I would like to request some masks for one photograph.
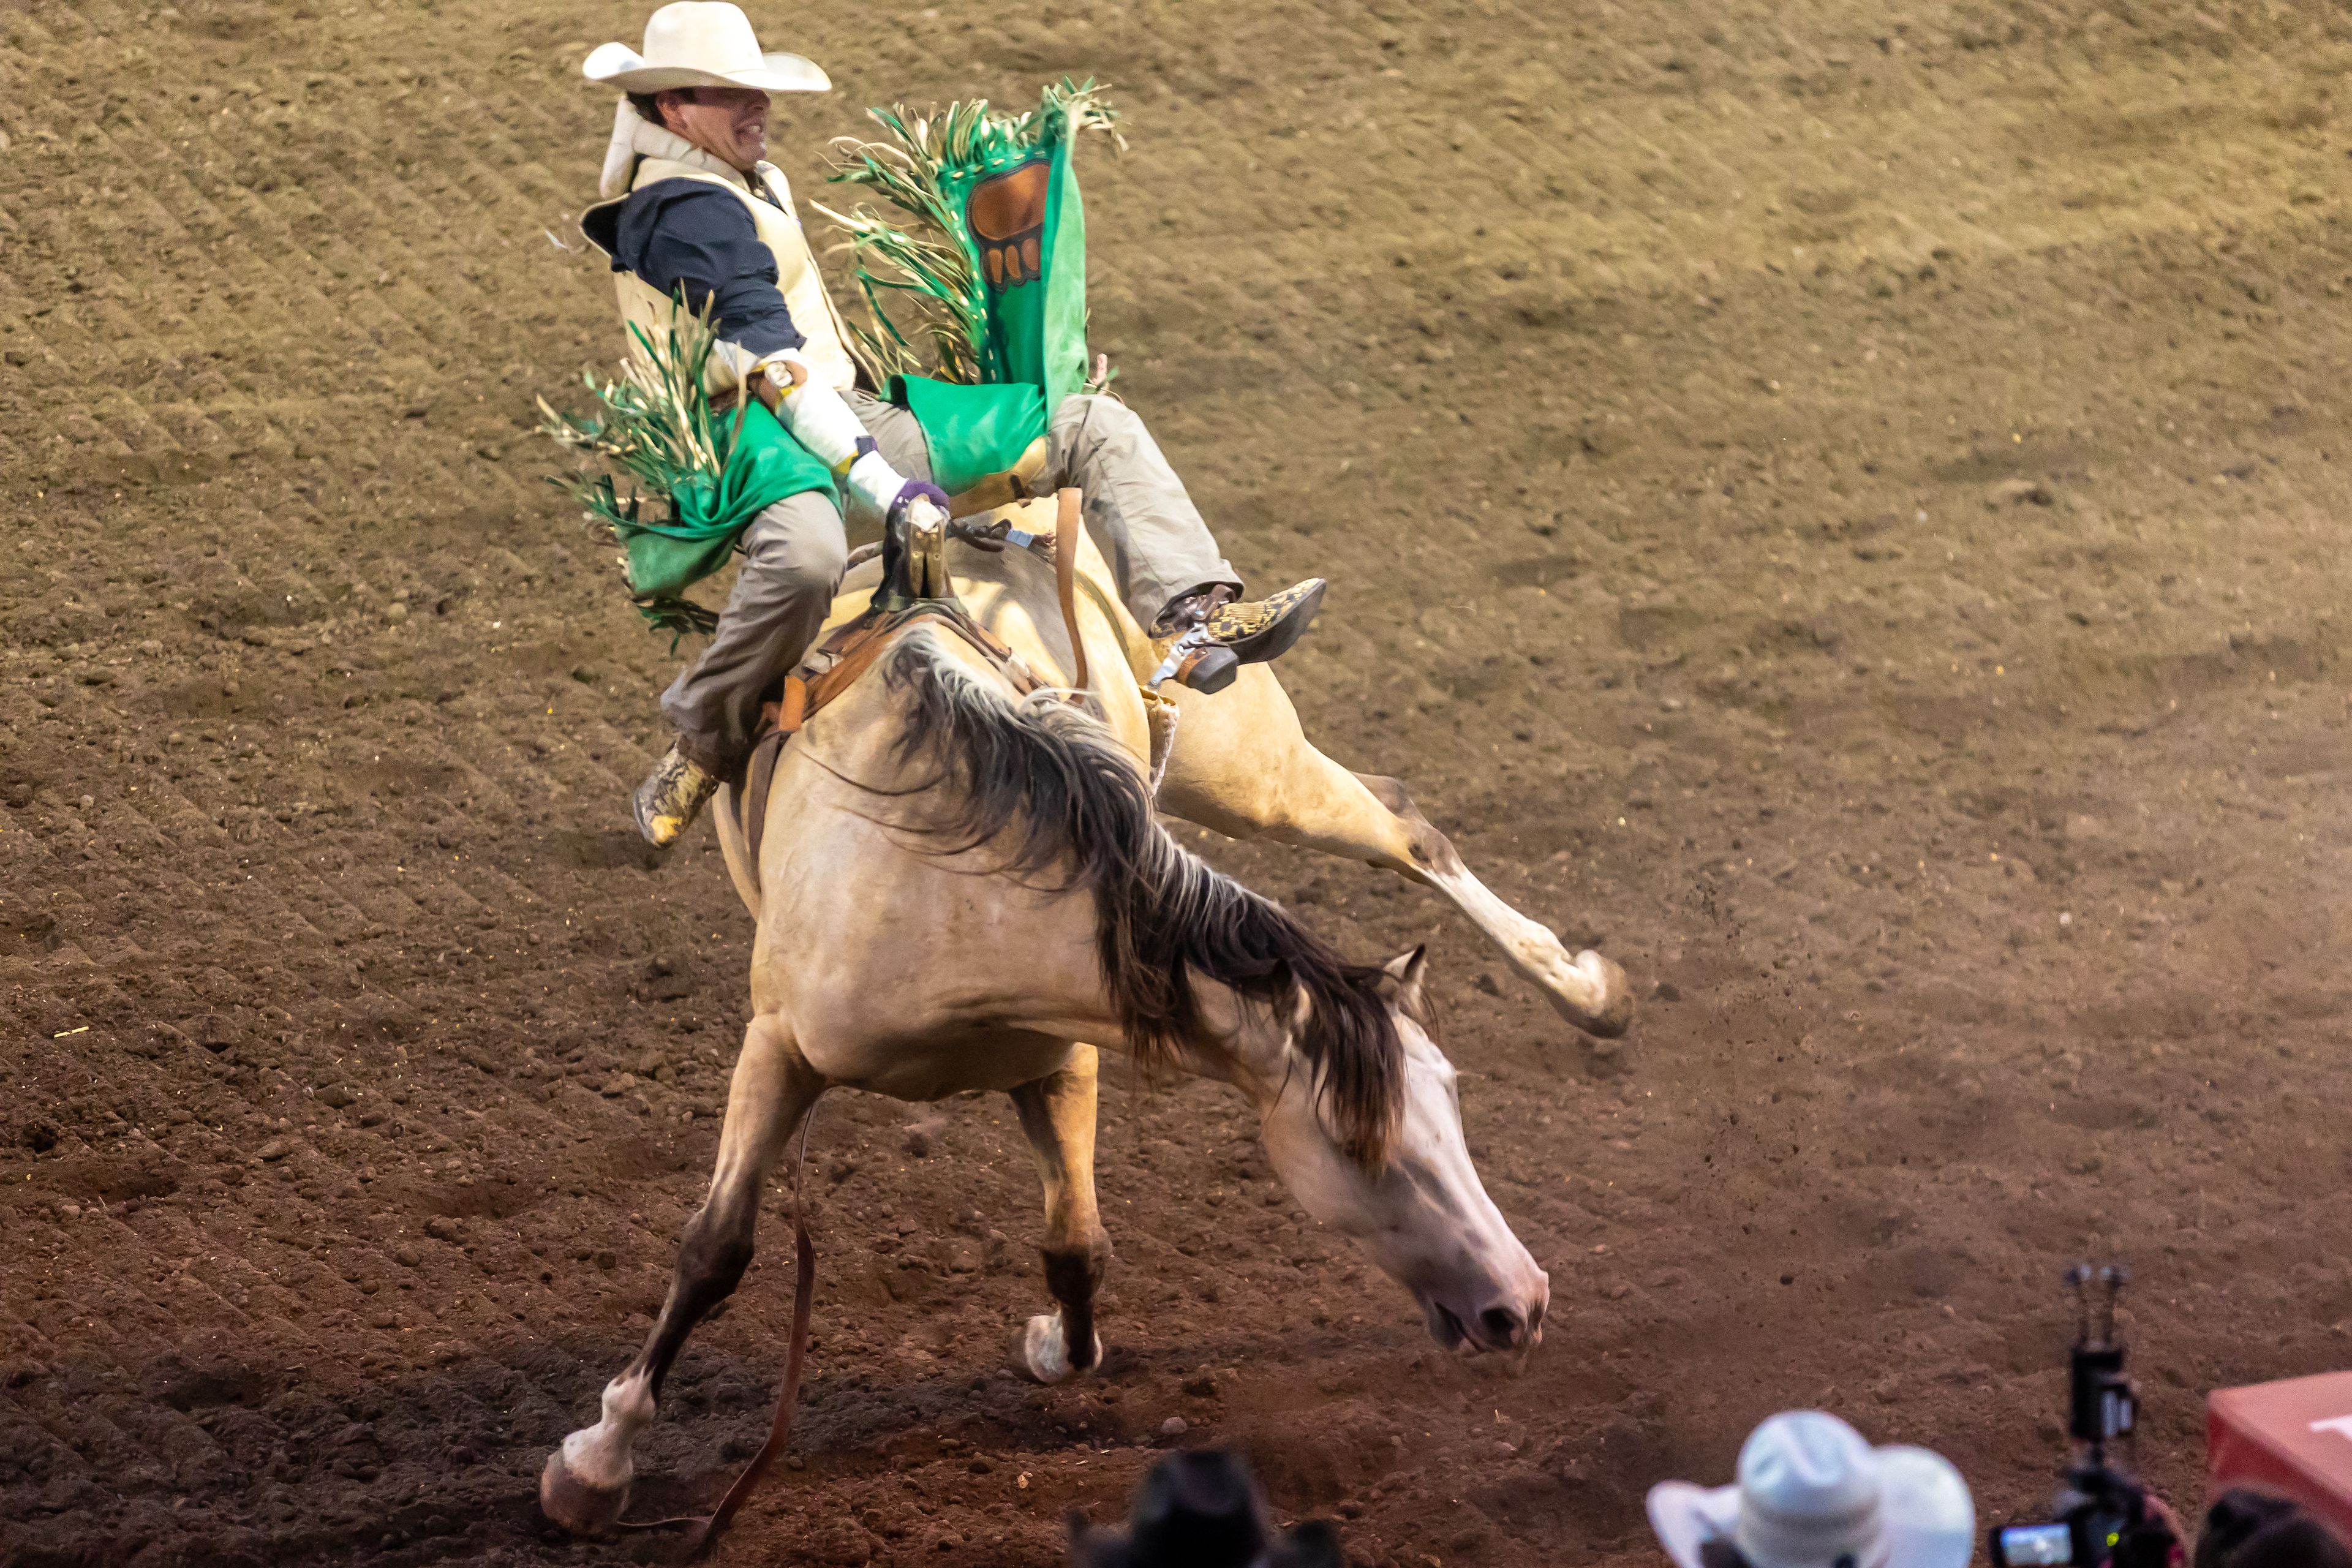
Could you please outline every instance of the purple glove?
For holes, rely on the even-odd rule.
[[[887,509],[887,521],[894,525],[905,519],[911,505],[919,500],[927,500],[935,505],[943,520],[950,510],[950,499],[944,490],[931,482],[909,479],[904,483]]]

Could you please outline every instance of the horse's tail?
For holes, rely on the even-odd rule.
[[[1000,869],[1024,879],[1062,873],[1065,887],[1086,887],[1097,906],[1099,963],[1129,1047],[1148,1068],[1163,1068],[1208,1026],[1192,981],[1194,971],[1266,1008],[1298,1007],[1305,1015],[1297,1033],[1343,1149],[1368,1166],[1379,1164],[1395,1127],[1402,1098],[1402,1044],[1384,999],[1381,968],[1351,963],[1276,905],[1249,891],[1176,845],[1159,823],[1136,763],[1101,724],[1044,692],[1017,701],[948,653],[928,626],[907,635],[884,663],[885,685],[908,705],[895,753],[901,764],[931,763],[933,778],[896,794],[936,791],[943,804],[919,830],[931,853],[954,854],[992,847],[1003,856]]]

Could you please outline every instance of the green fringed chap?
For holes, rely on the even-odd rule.
[[[658,522],[632,521],[616,523],[614,530],[627,556],[626,574],[633,595],[640,598],[670,599],[720,569],[741,532],[762,510],[794,494],[818,489],[838,498],[828,468],[793,437],[764,405],[753,400],[743,406],[731,447],[717,478],[701,470],[679,477],[669,490],[671,519]]]
[[[1026,383],[967,384],[915,375],[892,377],[889,398],[910,411],[923,428],[935,482],[952,496],[988,477],[1012,468],[1034,440],[1046,433],[1045,400],[1038,386]]]
[[[625,500],[609,472],[580,471],[550,479],[580,504],[591,525],[623,547],[623,569],[634,603],[655,630],[708,633],[717,624],[714,612],[684,597],[685,590],[720,568],[745,527],[766,507],[799,492],[822,489],[839,502],[833,475],[761,405],[747,398],[730,412],[713,406],[703,379],[716,341],[706,315],[679,309],[660,342],[632,328],[642,354],[625,362],[621,380],[599,384],[593,374],[583,378],[599,410],[586,416],[558,413],[541,399],[541,432],[568,448],[595,457],[636,483]],[[669,513],[663,521],[647,521],[646,503],[649,499]]]
[[[1052,409],[1087,385],[1085,220],[1072,155],[1079,131],[1113,128],[1116,119],[1095,83],[1065,81],[1045,90],[1037,110],[1019,116],[992,115],[985,101],[960,102],[928,119],[911,119],[902,106],[870,112],[887,139],[836,142],[835,181],[872,187],[913,220],[912,227],[893,224],[862,206],[849,216],[822,208],[848,232],[874,326],[853,330],[853,345],[869,373],[923,425],[938,481],[951,493],[985,476],[1010,468],[1046,426]],[[929,365],[884,309],[886,298],[909,307],[930,350]]]

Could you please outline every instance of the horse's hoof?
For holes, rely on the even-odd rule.
[[[631,1489],[627,1482],[614,1489],[598,1489],[586,1482],[567,1465],[561,1447],[551,1455],[540,1481],[540,1503],[542,1512],[551,1521],[574,1535],[595,1537],[608,1533],[625,1509]]]
[[[1010,1358],[1014,1372],[1042,1384],[1051,1385],[1063,1382],[1079,1369],[1072,1365],[1065,1349],[1065,1337],[1058,1314],[1034,1316],[1015,1336]],[[1101,1365],[1103,1349],[1098,1332],[1095,1337],[1091,1368]]]
[[[1594,950],[1587,949],[1577,953],[1573,965],[1600,991],[1601,1005],[1572,1020],[1587,1032],[1601,1038],[1616,1038],[1626,1033],[1633,1017],[1634,1003],[1632,988],[1622,966]]]

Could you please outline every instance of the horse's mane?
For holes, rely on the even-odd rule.
[[[903,765],[929,762],[947,800],[919,830],[942,855],[995,846],[1004,856],[1001,869],[1025,878],[1066,868],[1067,886],[1085,886],[1097,905],[1099,962],[1129,1046],[1147,1069],[1165,1068],[1181,1044],[1206,1027],[1192,977],[1195,971],[1268,1010],[1306,1005],[1297,1043],[1327,1102],[1342,1150],[1367,1167],[1379,1167],[1402,1110],[1403,1046],[1384,1000],[1384,971],[1349,962],[1287,913],[1181,848],[1160,825],[1134,762],[1098,722],[1044,692],[1019,702],[974,675],[919,626],[883,662],[885,686],[907,703],[894,756]]]

